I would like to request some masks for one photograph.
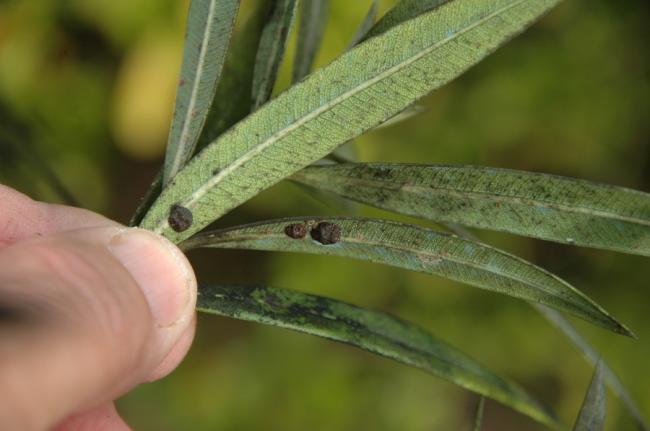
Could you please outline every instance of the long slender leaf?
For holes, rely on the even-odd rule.
[[[289,31],[292,25],[298,4],[298,0],[274,0],[274,4],[272,13],[264,29],[260,42],[255,64],[252,87],[253,111],[269,100],[275,83],[280,65],[284,56]]]
[[[267,22],[273,5],[273,1],[255,2],[255,8],[239,30],[234,34],[217,91],[197,147],[201,149],[214,140],[233,125],[251,112],[253,104],[252,93],[253,71],[263,30]]]
[[[319,48],[320,48],[328,15],[329,0],[302,0],[302,12],[298,34],[298,38],[293,70],[293,82],[298,82],[309,73],[316,57]]]
[[[481,431],[483,422],[484,409],[485,399],[483,396],[481,396],[478,403],[475,415],[474,430],[475,431]]]
[[[450,0],[400,0],[397,4],[384,15],[373,27],[369,29],[361,39],[365,40],[379,35],[404,22],[417,17],[449,1]]]
[[[285,251],[340,256],[370,261],[441,276],[474,286],[567,311],[592,323],[622,334],[632,335],[627,329],[586,296],[558,277],[519,258],[489,246],[425,228],[377,219],[349,218],[309,219],[294,218],[259,223],[200,234],[182,244],[185,249],[206,247]]]
[[[196,307],[201,311],[276,326],[306,333],[349,344],[374,353],[417,368],[454,383],[469,390],[494,399],[553,428],[558,428],[558,422],[551,413],[534,400],[519,386],[495,375],[464,354],[416,326],[384,313],[365,309],[328,298],[277,288],[224,286],[211,286],[200,288]]]
[[[167,184],[192,156],[197,143],[215,93],[226,55],[240,3],[240,0],[192,0],[190,4],[180,81],[178,87],[171,129],[168,142],[163,177],[163,184]]]
[[[595,366],[600,365],[604,379],[612,390],[623,403],[625,407],[637,423],[638,427],[644,431],[650,431],[650,427],[632,397],[618,377],[602,358],[600,354],[559,311],[550,308],[539,304],[531,304],[536,310],[546,318],[570,340],[583,354],[586,359]],[[462,227],[447,223],[445,226],[461,237],[474,241],[479,241],[473,234]]]
[[[579,349],[587,359],[591,363],[595,366],[599,363],[603,377],[610,388],[622,402],[630,414],[635,420],[640,429],[646,431],[650,431],[650,427],[630,394],[613,370],[601,358],[600,354],[575,328],[560,312],[541,305],[535,305],[535,308],[571,340]]]
[[[338,146],[392,117],[425,95],[456,77],[524,29],[537,18],[555,6],[560,0],[456,0],[398,26],[359,45],[326,67],[318,69],[302,81],[236,125],[200,153],[177,175],[175,183],[166,188],[140,225],[155,231],[178,243],[253,196],[307,165],[323,157]],[[174,206],[186,207],[193,215],[192,224],[182,231],[174,231],[168,222]]]
[[[368,32],[374,25],[377,18],[379,0],[372,0],[370,7],[360,25],[354,34],[348,46],[348,50],[352,48],[362,41],[365,36]]]
[[[599,362],[596,368],[587,393],[580,411],[577,421],[573,430],[576,431],[602,431],[604,427],[606,411],[606,398],[605,389],[603,383],[602,372],[602,368]]]
[[[650,256],[650,194],[624,188],[550,175],[502,169],[466,166],[381,164],[351,164],[310,167],[295,174],[293,178],[305,184],[384,209],[437,221],[458,223],[469,226],[508,232],[569,244],[599,248]]]

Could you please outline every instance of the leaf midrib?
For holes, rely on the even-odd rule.
[[[197,189],[183,202],[184,206],[191,207],[206,193],[223,179],[251,159],[282,138],[323,113],[328,111],[340,103],[391,75],[423,58],[431,52],[457,38],[463,34],[496,17],[506,11],[524,3],[529,0],[519,0],[496,10],[466,27],[443,39],[404,61],[390,68],[371,79],[333,99],[330,103],[324,105],[298,119],[290,125],[279,131],[258,145],[247,151],[240,157],[227,166]],[[167,224],[167,220],[163,219],[154,230],[160,234]]]

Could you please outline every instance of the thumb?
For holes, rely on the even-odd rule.
[[[72,231],[20,242],[0,249],[0,391],[0,422],[9,429],[29,430],[50,428],[68,416],[96,407],[121,395],[137,384],[159,377],[175,367],[189,347],[194,329],[194,307],[196,299],[196,281],[190,265],[182,253],[169,241],[149,231],[113,226]]]

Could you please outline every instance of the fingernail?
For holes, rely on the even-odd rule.
[[[116,257],[132,276],[142,291],[148,303],[151,312],[159,328],[173,325],[187,314],[187,309],[196,285],[196,280],[189,262],[180,250],[170,242],[162,237],[146,230],[134,228],[125,230],[115,235],[109,242],[109,250]]]

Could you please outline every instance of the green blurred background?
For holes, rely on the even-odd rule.
[[[161,164],[178,76],[187,3],[175,0],[0,0],[0,137],[18,136],[18,146],[0,138],[0,181],[42,200],[60,201],[47,169],[56,174],[81,204],[125,223]],[[586,178],[650,191],[650,5],[647,0],[568,0],[539,23],[458,80],[426,99],[427,112],[400,124],[370,133],[354,142],[362,160],[472,164],[539,171]],[[302,335],[221,318],[200,316],[196,341],[185,362],[166,380],[141,386],[119,402],[120,410],[136,430],[468,430],[477,397],[439,379],[343,345]],[[232,251],[193,253],[200,280],[274,285],[326,295],[387,311],[418,323],[499,373],[517,380],[558,411],[566,422],[574,421],[592,371],[573,346],[525,303],[434,277],[361,262],[324,257]],[[646,415],[650,417],[650,293],[650,268],[647,258],[576,248],[488,232],[477,232],[481,239],[533,261],[572,282],[631,327],[641,339],[635,342],[576,321],[622,378]],[[333,200],[320,202],[295,185],[281,183],[225,217],[221,225],[296,214],[334,214],[356,210],[365,215],[392,216],[372,209],[344,207]],[[318,64],[325,64],[343,51],[368,7],[370,1],[332,0],[331,14]],[[543,428],[494,402],[487,402],[485,430],[537,430]],[[610,396],[608,430],[631,430],[635,427],[617,400]],[[279,91],[288,84],[292,51],[283,66]],[[256,0],[244,0],[243,16]],[[381,1],[382,12],[395,1]]]

